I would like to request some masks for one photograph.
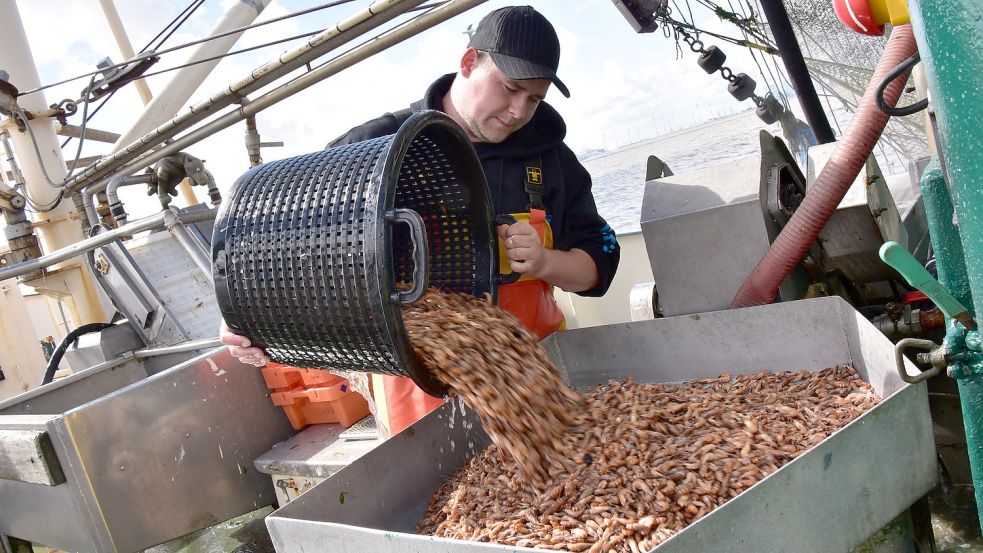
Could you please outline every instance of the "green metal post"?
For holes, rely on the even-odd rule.
[[[975,317],[975,311],[965,263],[959,228],[953,224],[953,205],[943,177],[940,161],[936,157],[926,167],[921,180],[921,188],[931,240],[935,256],[939,279],[948,292]]]
[[[978,0],[908,0],[912,24],[925,70],[937,121],[940,146],[947,167],[949,183],[953,191],[965,266],[961,269],[940,265],[940,278],[946,272],[943,282],[961,279],[960,273],[968,280],[972,298],[983,301],[983,134],[979,131],[983,106],[983,3]],[[966,332],[950,320],[945,349],[953,355],[949,374],[958,379],[969,454],[981,524],[983,528],[983,397],[983,365],[980,361],[980,338],[978,332]],[[975,314],[983,312],[980,304],[966,303]],[[937,212],[932,218],[944,216]],[[933,246],[936,240],[933,227]]]

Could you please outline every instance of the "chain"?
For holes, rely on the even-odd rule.
[[[689,47],[692,52],[702,55],[708,53],[702,41],[695,37],[679,24],[670,18],[672,9],[664,4],[658,8],[654,14],[656,18],[662,20],[664,31],[668,39],[672,32],[676,35],[677,45],[680,37]],[[722,78],[730,84],[736,84],[739,78],[728,66],[720,66],[719,72]],[[755,105],[760,107],[764,105],[765,100],[756,94],[752,93],[751,97]]]

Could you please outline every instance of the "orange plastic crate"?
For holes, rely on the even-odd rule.
[[[268,388],[272,390],[292,389],[298,387],[306,388],[331,385],[337,381],[340,377],[324,370],[306,369],[289,366],[278,363],[268,363],[261,371]]]
[[[339,392],[339,385],[327,388],[314,388],[285,392],[275,392],[270,395],[274,405],[281,406],[295,431],[312,424],[329,423],[339,423],[346,428],[351,426],[369,414],[368,402],[359,394],[351,391]]]
[[[332,423],[339,423],[346,428],[351,426],[369,414],[368,403],[362,395],[351,390],[349,382],[344,378],[323,370],[304,369],[272,363],[261,369],[268,388],[272,390],[270,397],[274,404],[282,407],[291,425],[297,431],[311,424]]]

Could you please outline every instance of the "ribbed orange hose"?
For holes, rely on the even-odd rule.
[[[769,249],[741,286],[731,304],[731,308],[746,307],[774,302],[781,283],[806,253],[834,212],[862,168],[887,124],[889,116],[878,109],[875,102],[875,90],[889,71],[914,54],[917,49],[911,25],[895,26],[850,126],[805,198]],[[897,104],[907,77],[907,72],[889,84],[884,93],[884,99],[891,107]]]

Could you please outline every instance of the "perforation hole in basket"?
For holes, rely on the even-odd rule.
[[[474,292],[475,246],[471,233],[470,188],[459,179],[455,166],[448,158],[443,148],[427,135],[420,135],[410,146],[403,160],[395,195],[395,206],[412,209],[421,215],[425,225],[430,256],[430,283],[447,290],[469,293]],[[394,270],[397,281],[411,281],[413,269],[412,250],[408,229],[396,227],[394,231]]]

